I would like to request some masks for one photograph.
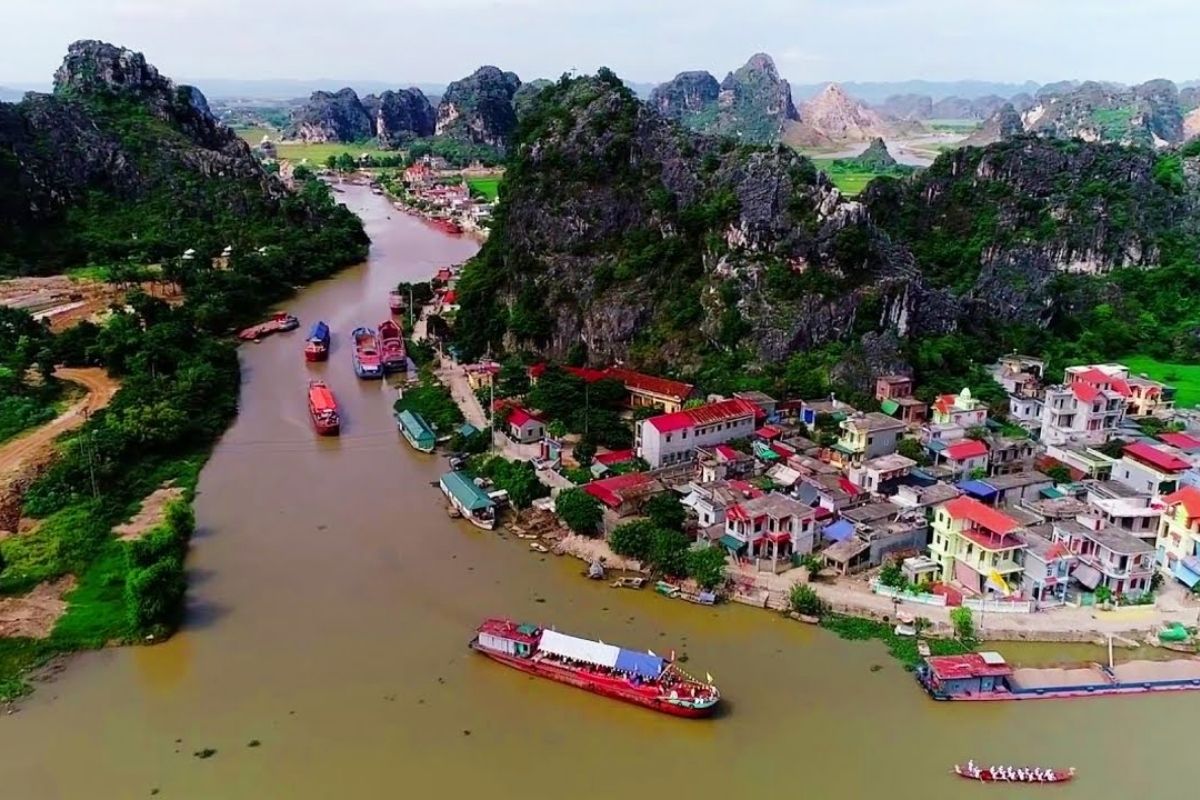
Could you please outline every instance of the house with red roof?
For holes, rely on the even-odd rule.
[[[609,379],[621,382],[629,393],[627,404],[630,408],[655,408],[667,413],[679,411],[692,395],[694,387],[690,384],[647,374],[615,366],[604,369],[564,366],[563,370],[589,383]],[[531,366],[528,370],[531,382],[536,383],[548,366],[543,363]]]
[[[1107,442],[1124,419],[1131,391],[1126,379],[1128,371],[1118,365],[1089,365],[1066,368],[1064,384],[1046,387],[1042,408],[1040,440],[1047,445],[1059,445],[1072,442],[1094,445]]]
[[[545,422],[537,416],[521,406],[517,405],[510,408],[505,424],[507,432],[510,438],[519,443],[526,444],[536,442],[542,439],[545,433]]]
[[[696,454],[700,469],[700,481],[704,483],[728,479],[735,479],[750,476],[755,470],[757,463],[753,456],[735,449],[726,444],[719,444],[712,447],[699,447]]]
[[[1020,534],[1026,545],[1021,586],[1022,595],[1040,605],[1065,603],[1072,572],[1076,567],[1077,557],[1065,543],[1055,542],[1039,533],[1032,531],[1026,531]]]
[[[970,428],[984,425],[988,416],[988,407],[972,395],[970,388],[966,386],[959,394],[945,394],[938,396],[932,405],[932,424],[937,425],[957,426],[965,430]]]
[[[989,461],[989,451],[986,443],[980,440],[965,438],[952,443],[939,451],[933,451],[935,459],[935,464],[941,464],[949,470],[952,478],[957,479],[969,476],[976,470],[982,470],[986,473]]]
[[[1122,396],[1126,404],[1126,413],[1133,416],[1149,416],[1166,412],[1174,408],[1175,388],[1153,380],[1144,375],[1133,376],[1127,366],[1117,363],[1082,365],[1066,368],[1065,384],[1084,383],[1099,388],[1107,388]]]
[[[748,401],[734,398],[648,418],[639,423],[636,430],[636,448],[638,455],[646,461],[652,469],[693,461],[699,447],[711,447],[734,439],[751,437],[754,429],[758,407]]]
[[[1164,510],[1160,519],[1156,541],[1157,561],[1160,569],[1163,573],[1180,581],[1190,589],[1200,583],[1200,488],[1188,485],[1163,497]]]
[[[1158,435],[1159,440],[1189,455],[1200,454],[1200,435],[1192,433],[1182,432],[1169,432]]]
[[[932,528],[932,540],[929,546],[931,558],[939,564],[941,582],[956,585],[972,595],[998,594],[1011,596],[1020,592],[1026,543],[1022,537],[1019,523],[1008,515],[971,497],[959,496],[939,506],[934,514]]]
[[[1192,463],[1179,451],[1165,444],[1153,444],[1144,440],[1125,446],[1121,460],[1113,467],[1112,478],[1139,492],[1145,492],[1155,495],[1173,492],[1179,485],[1183,474],[1192,468]]]
[[[790,565],[792,554],[804,555],[813,552],[816,510],[784,494],[772,492],[748,499],[729,507],[726,512],[725,532],[719,540],[721,545],[735,555],[745,555],[758,559],[760,569],[775,571],[782,564]]]
[[[626,517],[638,512],[649,497],[667,490],[665,485],[647,472],[633,472],[592,481],[582,486],[583,490],[597,499],[613,514],[619,518]]]

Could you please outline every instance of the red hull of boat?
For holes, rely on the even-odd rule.
[[[575,687],[599,695],[638,705],[663,713],[686,718],[704,718],[712,715],[715,706],[699,709],[685,707],[658,700],[658,690],[647,686],[645,692],[640,692],[622,679],[613,678],[544,661],[537,662],[530,659],[513,657],[478,646],[473,639],[470,645],[473,650],[494,660],[525,673]]]
[[[452,221],[444,219],[433,219],[432,222],[435,227],[444,232],[453,235],[457,235],[462,233],[462,228],[457,224]]]
[[[328,350],[312,350],[306,349],[304,352],[305,362],[322,362],[327,360],[328,356]]]
[[[334,424],[332,425],[324,424],[314,420],[313,422],[314,428],[317,434],[323,436],[338,436],[340,432],[340,424]]]
[[[1074,770],[1053,770],[1054,780],[1043,780],[1014,778],[1010,779],[993,776],[990,769],[984,769],[971,772],[960,765],[955,765],[955,774],[964,779],[988,783],[991,782],[1017,784],[1054,784],[1070,782],[1074,777]]]

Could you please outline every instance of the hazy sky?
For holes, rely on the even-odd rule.
[[[174,77],[379,79],[399,83],[449,81],[491,62],[527,79],[608,65],[625,79],[657,82],[685,69],[707,69],[721,76],[758,50],[773,54],[784,76],[798,84],[825,80],[980,79],[1013,81],[1088,78],[1134,82],[1160,76],[1180,80],[1200,77],[1194,33],[1200,29],[1200,0],[707,0],[357,0],[345,4],[329,0],[6,0],[0,28],[0,84],[46,83],[72,39],[99,38],[142,51],[165,73]]]

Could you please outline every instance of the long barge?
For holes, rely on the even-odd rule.
[[[480,625],[470,644],[471,649],[505,665],[526,673],[671,715],[689,718],[700,718],[712,715],[720,700],[720,693],[709,678],[708,682],[697,680],[681,670],[674,662],[649,652],[630,650],[502,618],[491,618]]]
[[[1013,668],[996,652],[981,652],[961,655],[928,657],[915,671],[915,678],[934,700],[944,701],[986,702],[1043,699],[1059,699],[1200,690],[1200,658],[1186,658],[1160,662],[1137,660],[1111,666],[1087,664],[1069,668]]]
[[[300,327],[298,318],[285,312],[277,312],[269,320],[242,330],[238,334],[238,338],[243,341],[257,341],[274,333],[290,331]]]
[[[353,367],[356,375],[361,379],[368,379],[381,378],[384,374],[381,360],[379,339],[374,331],[366,327],[358,327],[351,333],[354,345],[352,357]]]

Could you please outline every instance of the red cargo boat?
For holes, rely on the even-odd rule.
[[[407,307],[407,298],[399,291],[391,291],[388,296],[389,310],[395,315],[403,313]]]
[[[440,230],[451,235],[457,235],[463,232],[461,227],[451,219],[447,218],[436,217],[430,219],[431,223]]]
[[[485,621],[478,629],[470,645],[473,650],[523,672],[580,688],[593,693],[635,704],[675,716],[698,718],[710,716],[719,702],[720,693],[710,680],[703,682],[684,673],[674,662],[649,652],[633,651],[505,619],[493,618]]]
[[[323,381],[311,380],[308,387],[309,412],[316,432],[320,435],[337,435],[340,431],[340,417],[336,400],[332,392]]]
[[[296,317],[285,312],[279,312],[267,321],[243,330],[238,335],[239,339],[246,341],[256,341],[273,333],[293,330],[299,327],[299,321]]]
[[[380,324],[378,330],[380,341],[380,355],[383,371],[387,373],[407,371],[407,356],[401,328],[397,323],[391,320],[386,320]]]

